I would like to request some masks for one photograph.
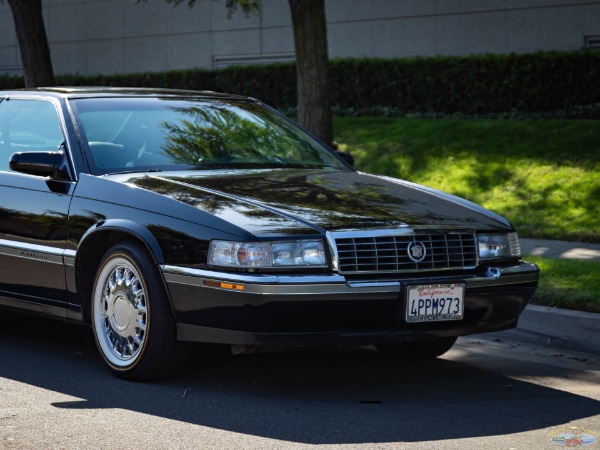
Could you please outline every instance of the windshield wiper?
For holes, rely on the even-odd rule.
[[[316,164],[281,163],[276,162],[270,163],[237,162],[235,163],[213,163],[197,164],[192,166],[192,170],[208,170],[231,169],[322,169],[327,166]]]
[[[139,169],[137,170],[131,170],[115,172],[112,172],[104,174],[105,175],[127,174],[136,173],[160,172],[164,171],[161,169]]]

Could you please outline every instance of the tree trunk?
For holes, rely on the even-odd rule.
[[[52,86],[55,84],[52,65],[42,12],[42,5],[41,0],[8,0],[13,16],[20,49],[21,56],[25,77],[25,87]]]
[[[289,0],[294,33],[298,82],[298,122],[304,127],[326,143],[331,144],[333,140],[332,120],[329,91],[327,33],[324,0]]]

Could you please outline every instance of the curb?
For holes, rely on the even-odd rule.
[[[583,312],[543,306],[528,305],[520,317],[517,329],[510,332],[517,338],[549,346],[554,346],[596,354],[600,354],[600,314]]]

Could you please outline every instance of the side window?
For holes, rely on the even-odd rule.
[[[34,100],[5,99],[0,104],[0,172],[9,170],[8,162],[11,155],[16,152],[29,151],[58,150],[64,140],[60,124],[55,107],[50,101]]]

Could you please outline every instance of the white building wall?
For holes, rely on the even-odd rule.
[[[224,0],[198,0],[192,9],[183,4],[175,8],[162,0],[151,0],[137,4],[135,0],[44,0],[44,14],[55,73],[106,74],[193,68],[212,68],[235,62],[287,60],[293,58],[294,48],[288,2],[284,0],[263,0],[261,12],[247,17],[239,10],[228,20]],[[571,50],[583,48],[585,36],[600,35],[600,1],[561,0],[326,0],[330,58],[361,57],[389,58],[406,56],[461,55],[484,53],[522,53],[543,50]],[[20,69],[20,57],[11,12],[6,1],[0,4],[0,73],[11,73]]]

